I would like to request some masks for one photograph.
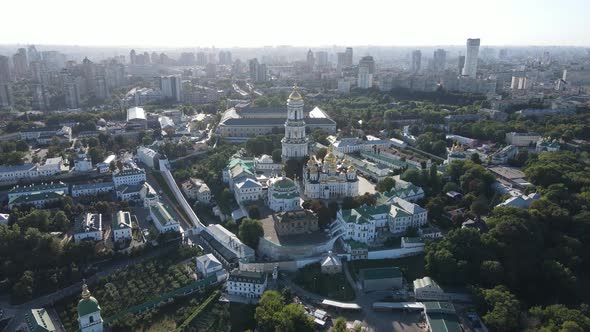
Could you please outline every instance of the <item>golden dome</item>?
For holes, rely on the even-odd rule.
[[[292,101],[302,101],[303,99],[301,95],[298,90],[297,85],[296,83],[293,88],[293,90],[289,96],[289,98],[288,99]]]
[[[318,172],[319,171],[315,168],[312,168],[310,171],[310,173],[317,174]]]
[[[351,165],[347,168],[347,172],[350,173],[355,172],[355,168]]]

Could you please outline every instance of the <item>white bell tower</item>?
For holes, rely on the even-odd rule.
[[[297,88],[296,84],[287,101],[287,109],[288,115],[285,124],[285,135],[282,141],[282,158],[284,163],[290,159],[300,159],[308,156],[308,139],[306,136],[306,125],[304,119],[304,113],[303,109],[304,105],[303,99]]]

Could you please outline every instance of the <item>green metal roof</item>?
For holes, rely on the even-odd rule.
[[[384,267],[382,268],[368,268],[360,270],[361,275],[363,280],[391,279],[394,278],[401,278],[402,274],[399,268],[395,267]]]
[[[355,209],[342,210],[341,213],[344,220],[349,223],[353,223],[362,224],[370,222],[373,218],[374,215],[383,214],[387,214],[389,211],[389,207],[386,205],[380,205],[374,206],[364,205],[360,207]]]
[[[78,315],[80,317],[87,315],[91,313],[97,312],[101,310],[97,300],[93,297],[89,297],[91,298],[80,300],[77,307]]]

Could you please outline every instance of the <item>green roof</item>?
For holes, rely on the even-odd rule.
[[[453,304],[449,302],[423,302],[428,323],[429,323],[431,332],[461,332],[462,330]]]
[[[112,219],[112,231],[117,230],[125,228],[129,228],[132,227],[131,218],[131,217],[130,213],[122,211],[119,211]]]
[[[77,308],[79,318],[80,317],[87,315],[91,313],[97,312],[101,310],[97,300],[93,297],[91,297],[87,299],[81,299],[79,302]]]
[[[429,301],[425,302],[423,302],[425,310],[428,313],[436,312],[443,313],[452,313],[452,314],[456,313],[456,311],[453,304],[449,302]]]
[[[368,205],[364,205],[355,209],[341,210],[341,215],[345,222],[361,224],[366,223],[373,219],[373,215],[384,214],[389,213],[389,207],[386,205],[380,205],[372,206]]]
[[[40,193],[34,193],[30,195],[25,195],[15,198],[8,203],[13,204],[25,204],[33,202],[43,201],[56,200],[60,199],[64,197],[64,193],[50,192],[42,192]]]
[[[402,274],[400,269],[396,267],[384,267],[382,268],[371,268],[361,269],[360,272],[363,280],[389,279],[394,278],[401,278]]]
[[[55,327],[51,318],[47,312],[43,307],[39,309],[33,309],[25,314],[25,322],[30,332],[51,332],[56,331]]]
[[[245,282],[259,284],[263,284],[266,279],[266,274],[261,272],[260,272],[238,270],[230,273],[229,281],[241,282]]]
[[[171,223],[172,222],[176,222],[176,220],[172,217],[170,213],[164,205],[160,202],[157,202],[154,207],[150,205],[150,209],[154,214],[158,220],[157,220],[161,225],[165,226]]]
[[[281,199],[289,199],[299,197],[299,195],[297,192],[293,192],[291,193],[275,193],[272,195],[274,198]]]
[[[419,237],[402,237],[403,242],[408,243],[421,243],[423,242],[421,238]]]
[[[278,180],[277,180],[271,185],[274,187],[276,187],[280,189],[292,189],[296,188],[296,186],[292,179],[287,178],[283,178]]]

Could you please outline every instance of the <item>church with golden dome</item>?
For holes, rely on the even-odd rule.
[[[304,195],[309,198],[326,199],[337,199],[345,197],[355,197],[359,195],[359,182],[355,168],[347,161],[339,160],[334,153],[331,145],[329,151],[322,162],[311,156],[303,171]]]

